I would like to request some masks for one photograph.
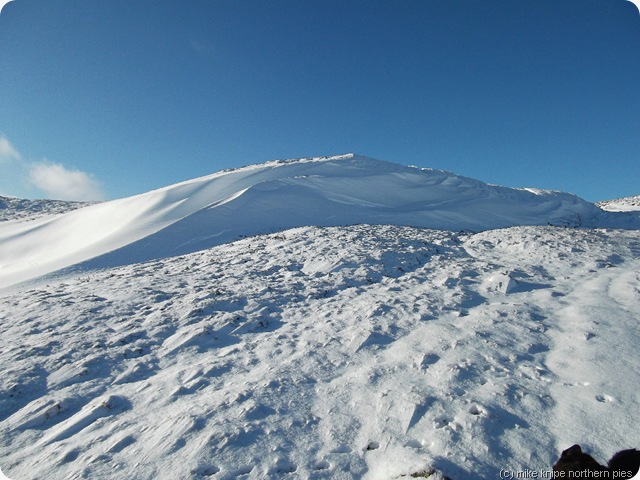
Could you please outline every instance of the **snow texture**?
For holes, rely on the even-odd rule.
[[[40,221],[9,222],[0,229],[3,260],[13,259],[0,300],[0,468],[10,479],[399,479],[417,475],[462,480],[499,478],[500,469],[549,471],[560,451],[577,442],[603,464],[615,451],[640,446],[636,417],[640,407],[638,356],[640,305],[640,231],[632,228],[636,213],[608,213],[569,194],[497,188],[447,173],[413,169],[347,155],[336,158],[272,163],[218,174],[128,199],[96,205]],[[547,226],[553,222],[575,226],[614,224],[628,229]],[[433,220],[452,229],[423,228]],[[283,231],[236,239],[271,228]],[[20,230],[27,245],[20,248],[16,235]],[[74,266],[52,276],[54,269]]]

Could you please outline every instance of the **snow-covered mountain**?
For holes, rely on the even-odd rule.
[[[81,202],[50,200],[31,200],[0,196],[0,222],[11,220],[30,220],[44,216],[65,213],[91,204],[96,202]]]
[[[94,205],[58,216],[0,224],[0,277],[6,287],[0,294],[0,469],[12,480],[51,479],[381,479],[419,478],[465,480],[488,479],[529,471],[544,479],[561,450],[577,442],[602,463],[617,450],[640,446],[636,417],[639,407],[640,235],[637,213],[609,213],[570,194],[494,187],[445,172],[405,167],[354,156],[271,163],[223,172],[131,198]]]
[[[636,211],[640,210],[640,195],[634,196],[621,198],[597,202],[596,205],[604,210],[611,211]]]
[[[132,197],[94,205],[54,217],[48,217],[26,223],[14,222],[0,223],[0,288],[85,262],[102,267],[122,265],[193,252],[251,235],[273,232],[306,225],[325,226],[348,225],[360,223],[404,225],[439,229],[476,231],[518,225],[547,225],[637,228],[640,224],[640,214],[606,212],[576,196],[565,193],[494,186],[447,172],[407,167],[355,155],[270,162],[218,173]]]

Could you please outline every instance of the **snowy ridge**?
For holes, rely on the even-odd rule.
[[[35,219],[47,215],[55,215],[65,213],[91,204],[93,202],[80,202],[53,200],[30,200],[0,196],[0,222],[12,220],[18,220],[22,221]]]
[[[626,228],[638,228],[640,220],[637,214],[605,212],[578,197],[566,193],[533,191],[494,186],[446,172],[408,167],[350,154],[341,156],[271,162],[222,172],[181,183],[136,196],[90,206],[57,216],[34,220],[28,223],[10,222],[0,224],[0,289],[85,262],[84,267],[109,267],[162,258],[193,252],[251,235],[267,233],[305,225],[328,226],[364,223],[403,225],[441,229],[474,231],[518,225],[600,226]]]
[[[640,211],[640,195],[636,196],[633,196],[598,202],[595,204],[604,210],[611,211],[616,211],[620,212],[629,211]]]
[[[0,460],[2,471],[14,480],[38,478],[147,479],[401,479],[423,472],[439,471],[455,480],[498,479],[500,469],[548,471],[562,449],[579,442],[601,462],[617,450],[640,446],[640,434],[634,417],[640,409],[638,361],[640,298],[640,231],[523,227],[461,233],[404,227],[358,225],[326,228],[306,227],[245,239],[187,255],[102,270],[87,271],[0,296]]]

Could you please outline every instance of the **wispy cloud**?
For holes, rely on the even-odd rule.
[[[29,168],[29,180],[36,187],[48,195],[54,198],[64,200],[100,200],[105,198],[99,182],[86,173],[79,170],[70,170],[61,164],[44,161],[32,164]]]
[[[21,155],[15,148],[4,136],[0,135],[0,161],[15,160],[21,160]]]

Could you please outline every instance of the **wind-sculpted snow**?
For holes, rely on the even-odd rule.
[[[639,214],[605,212],[576,196],[564,193],[491,186],[478,181],[441,171],[413,168],[352,155],[341,156],[268,163],[221,172],[140,195],[87,207],[62,215],[25,222],[0,222],[0,288],[81,264],[82,268],[111,267],[194,252],[251,235],[269,233],[299,226],[333,226],[363,223],[403,225],[451,230],[481,230],[519,225],[599,226],[625,228],[639,228]]]
[[[182,256],[106,269],[81,271],[0,296],[0,468],[13,480],[38,478],[147,479],[397,479],[434,470],[456,480],[499,478],[500,469],[548,471],[562,449],[580,442],[601,462],[617,450],[640,445],[636,416],[640,410],[638,361],[640,295],[640,231],[538,227],[516,227],[473,234],[390,226],[357,225],[331,228],[306,227],[242,240]]]

